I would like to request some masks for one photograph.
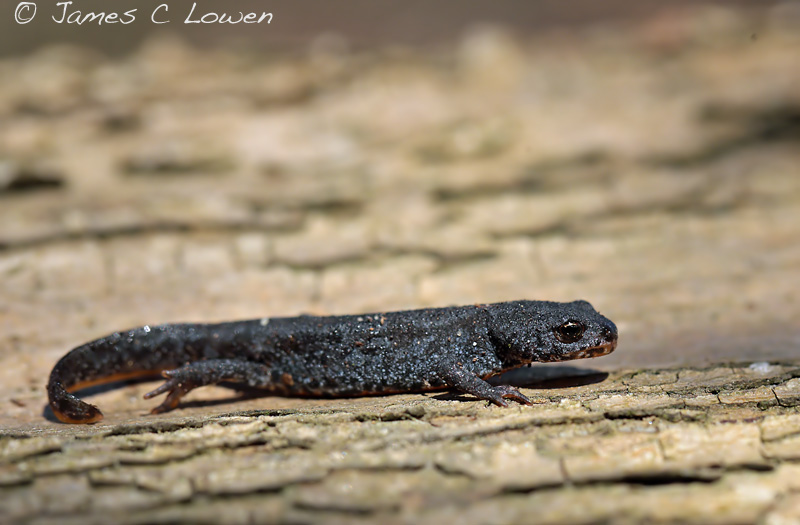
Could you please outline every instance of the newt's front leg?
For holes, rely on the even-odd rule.
[[[192,362],[177,369],[163,371],[162,375],[167,379],[162,385],[145,395],[145,399],[149,399],[166,392],[169,392],[164,402],[150,412],[156,415],[176,408],[182,397],[195,388],[227,381],[244,384],[251,387],[267,387],[270,383],[269,369],[263,365],[239,360],[221,359]]]
[[[485,399],[499,406],[507,407],[508,405],[504,398],[512,399],[526,405],[532,405],[531,401],[517,389],[508,385],[492,386],[472,372],[464,369],[460,366],[456,365],[446,366],[441,373],[443,378],[448,385],[461,391],[475,396],[481,399]]]

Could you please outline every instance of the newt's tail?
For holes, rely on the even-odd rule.
[[[118,332],[75,348],[60,359],[51,372],[47,388],[50,406],[55,416],[61,421],[67,423],[95,423],[103,418],[102,412],[95,406],[82,401],[70,392],[96,385],[138,377],[155,375],[164,370],[175,368],[193,357],[191,347],[187,347],[187,333],[203,338],[197,325],[163,325],[151,328],[147,326],[124,332]]]

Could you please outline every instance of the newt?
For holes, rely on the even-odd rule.
[[[553,362],[606,355],[616,349],[618,336],[615,324],[597,312],[588,302],[513,301],[492,304],[423,309],[358,315],[269,318],[211,324],[166,324],[116,332],[73,349],[56,362],[48,381],[49,404],[58,420],[68,423],[95,423],[104,417],[97,407],[80,400],[72,392],[99,384],[137,377],[161,374],[167,380],[144,397],[148,399],[166,393],[166,399],[151,412],[160,413],[175,409],[183,396],[195,388],[225,381],[262,389],[271,394],[289,396],[345,397],[429,391],[451,388],[501,406],[508,406],[507,398],[526,405],[532,402],[515,387],[490,385],[486,379],[511,369],[537,362]]]

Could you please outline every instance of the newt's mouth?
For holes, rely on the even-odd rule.
[[[618,342],[615,340],[601,345],[586,348],[569,354],[569,359],[578,359],[600,357],[609,354],[615,350]]]

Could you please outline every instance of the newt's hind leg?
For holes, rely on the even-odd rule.
[[[265,387],[270,383],[269,370],[265,365],[238,360],[220,359],[193,362],[179,368],[162,372],[163,377],[168,378],[162,385],[145,395],[145,399],[149,399],[164,393],[168,392],[167,397],[163,403],[152,410],[151,414],[158,414],[174,409],[182,397],[195,388],[227,381],[244,384],[251,387]]]

